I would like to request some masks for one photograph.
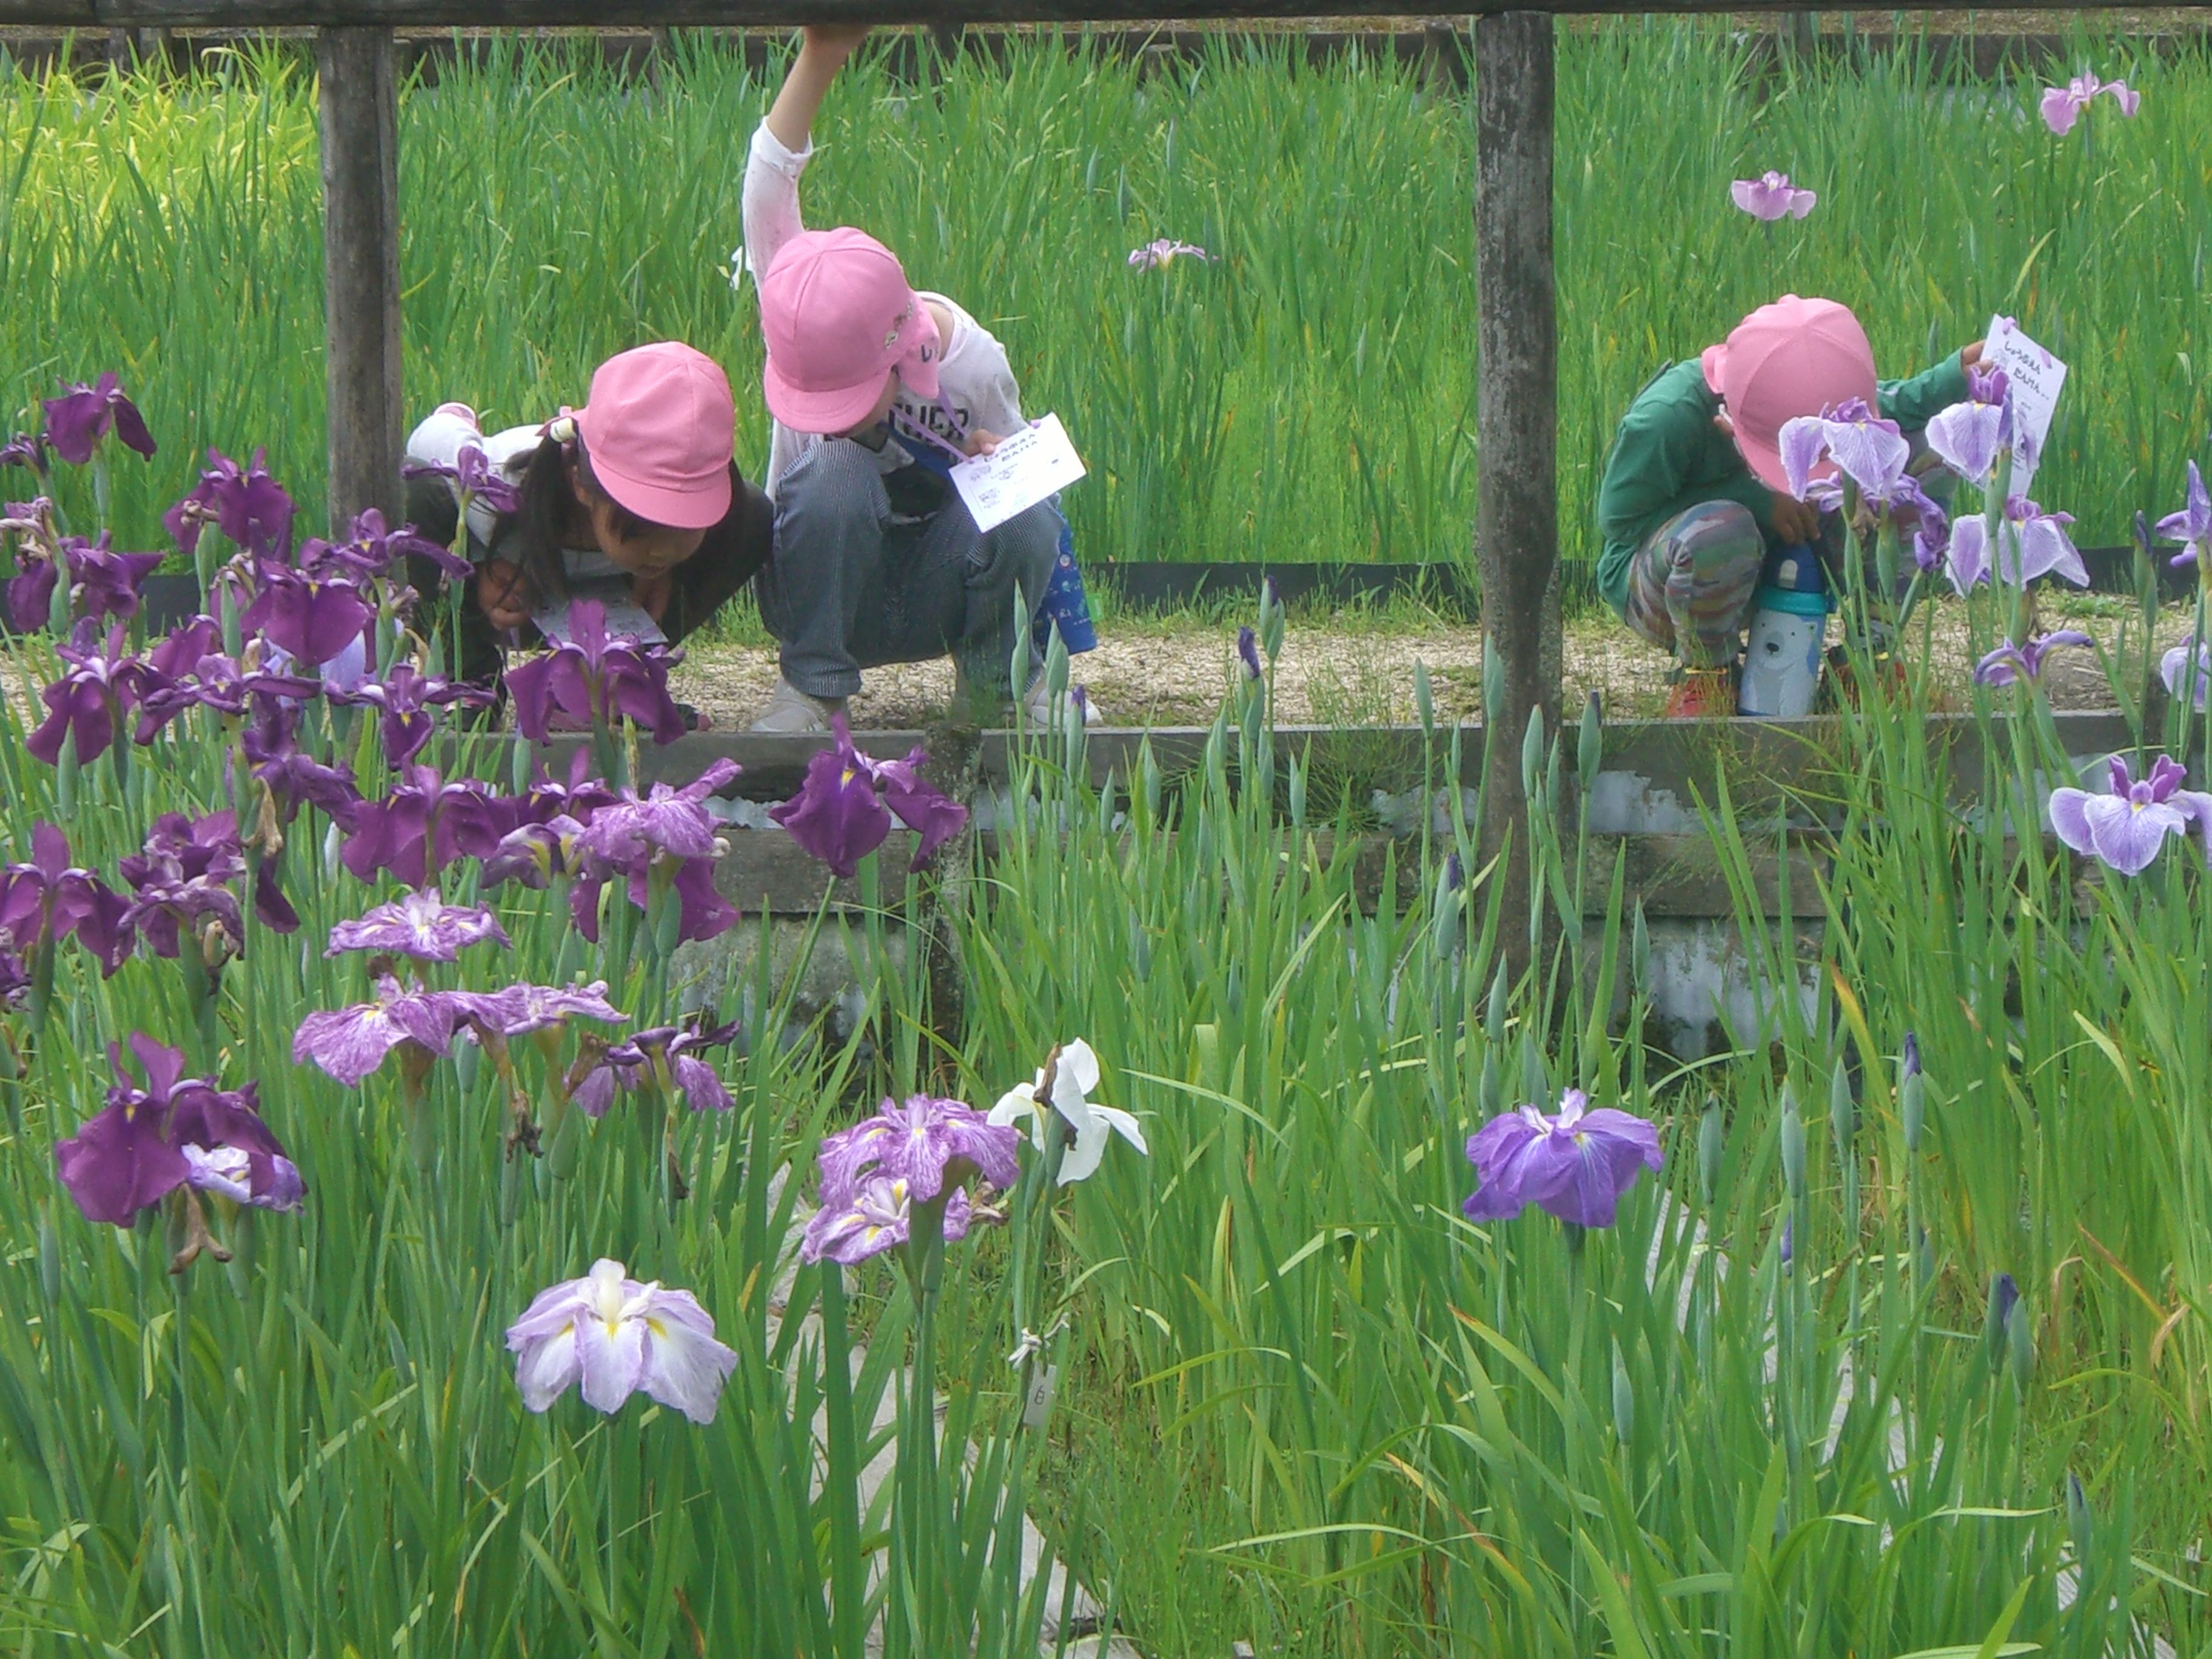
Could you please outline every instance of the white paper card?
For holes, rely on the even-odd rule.
[[[2007,375],[2014,405],[2014,459],[2009,489],[2013,495],[2027,495],[2048,437],[2057,400],[2068,373],[2067,366],[2020,331],[2008,319],[1992,318],[1984,347],[1983,365],[2002,369]]]
[[[643,644],[665,643],[665,635],[649,614],[629,599],[628,580],[572,583],[569,601],[555,603],[534,614],[533,621],[548,644],[563,644],[571,641],[570,605],[578,599],[598,601],[605,606],[606,633],[611,639],[632,638]]]
[[[1023,1425],[1033,1431],[1042,1431],[1048,1422],[1056,1389],[1058,1370],[1057,1365],[1048,1365],[1032,1379],[1024,1403]]]
[[[1085,476],[1087,472],[1056,414],[1048,414],[1002,441],[992,454],[973,458],[950,468],[950,477],[981,531],[988,532]]]

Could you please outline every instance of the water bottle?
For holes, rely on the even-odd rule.
[[[1793,718],[1810,713],[1821,665],[1826,618],[1832,603],[1818,555],[1809,547],[1797,545],[1781,550],[1769,559],[1753,602],[1743,670],[1740,679],[1739,713],[1758,718]]]

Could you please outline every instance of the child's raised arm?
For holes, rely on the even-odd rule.
[[[811,155],[811,128],[830,83],[869,31],[865,26],[810,27],[804,31],[802,46],[770,110],[750,143],[742,196],[744,243],[741,265],[732,273],[734,283],[750,269],[757,283],[785,243],[804,228],[799,198],[799,179]]]
[[[871,30],[865,25],[808,27],[803,31],[802,47],[765,119],[769,131],[787,149],[803,154],[809,147],[811,125],[831,82]]]

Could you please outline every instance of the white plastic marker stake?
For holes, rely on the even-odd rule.
[[[2028,337],[2008,318],[1993,317],[1984,345],[1983,367],[2001,368],[2007,375],[2014,405],[2014,458],[2009,491],[2015,496],[2027,496],[2050,432],[2056,405],[2068,373],[2068,366]]]
[[[1087,475],[1057,414],[1048,414],[1000,441],[992,454],[973,458],[950,468],[950,476],[980,530],[986,532]]]

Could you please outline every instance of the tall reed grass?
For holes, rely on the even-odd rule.
[[[1104,53],[1020,46],[1003,68],[967,57],[926,84],[896,84],[866,58],[834,90],[805,194],[816,222],[856,222],[900,249],[917,280],[960,296],[1006,341],[1031,410],[1059,409],[1093,469],[1068,501],[1080,546],[1095,558],[1450,560],[1466,557],[1474,494],[1471,125],[1466,101],[1372,58],[1309,69],[1279,48],[1242,45],[1154,78]],[[2154,58],[2118,36],[2081,33],[2076,58],[2141,87],[2142,113],[2055,141],[2034,117],[2035,76],[1947,80],[1918,52],[1755,76],[1746,46],[1698,24],[1625,22],[1561,34],[1557,185],[1563,537],[1571,560],[1595,554],[1594,489],[1619,412],[1660,364],[1700,349],[1752,306],[1784,289],[1833,294],[1861,311],[1886,368],[1908,373],[2008,312],[2075,366],[2039,493],[2076,513],[2089,540],[2120,541],[2134,510],[2162,505],[2208,426],[2203,281],[2212,187],[2199,137],[2212,126],[2212,64],[2201,49]],[[296,55],[274,48],[211,58],[185,78],[12,76],[0,88],[0,352],[17,405],[110,366],[144,389],[163,455],[118,480],[118,531],[129,544],[159,545],[158,511],[189,484],[199,447],[268,442],[276,470],[311,489],[323,457],[319,184],[313,79]],[[726,284],[744,143],[771,90],[712,40],[696,39],[657,82],[629,83],[557,45],[514,44],[404,94],[401,111],[405,378],[413,407],[463,397],[498,421],[533,419],[580,396],[595,361],[648,336],[681,336],[716,354],[747,388],[761,358],[752,301]],[[1809,221],[1767,228],[1729,206],[1728,180],[1772,167],[1822,192]],[[1222,258],[1139,273],[1127,251],[1163,234],[1201,242]],[[756,467],[766,449],[758,398],[740,395],[741,457]]]

